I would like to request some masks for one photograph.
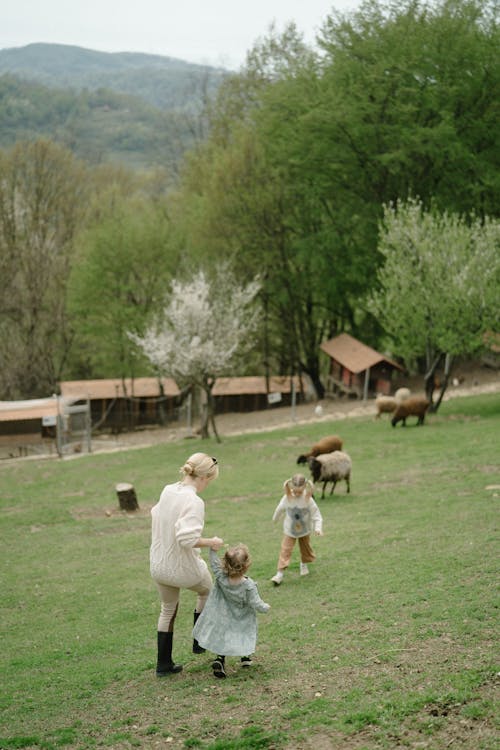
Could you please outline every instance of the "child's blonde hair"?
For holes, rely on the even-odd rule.
[[[311,481],[306,479],[304,475],[299,473],[294,475],[285,481],[283,486],[286,494],[289,499],[293,496],[304,495],[307,502],[312,497],[313,496],[314,487]]]
[[[245,544],[239,543],[226,551],[221,564],[224,571],[229,577],[235,577],[244,575],[251,565],[251,559],[248,548]]]

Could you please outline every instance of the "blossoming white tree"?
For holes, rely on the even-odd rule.
[[[256,278],[246,285],[239,285],[235,278],[226,265],[221,264],[210,279],[202,270],[186,282],[174,280],[164,308],[155,318],[142,337],[129,333],[130,338],[139,346],[159,374],[174,378],[181,388],[200,387],[206,396],[202,417],[201,432],[202,439],[209,437],[209,422],[216,438],[220,442],[215,423],[212,389],[217,377],[233,370],[237,360],[252,344],[252,335],[257,325],[259,310],[255,303],[260,284]]]
[[[463,217],[445,213],[426,212],[418,200],[385,207],[378,248],[386,260],[378,273],[379,289],[371,298],[371,309],[392,339],[407,363],[426,356],[426,391],[432,402],[435,370],[440,362],[444,360],[444,377],[439,398],[432,410],[437,410],[447,386],[454,357],[473,354],[483,348],[487,331],[499,331],[500,251],[500,221],[487,219],[466,221]]]

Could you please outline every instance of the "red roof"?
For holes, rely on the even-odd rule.
[[[346,333],[343,333],[321,344],[320,349],[351,372],[357,374],[364,371],[373,366],[382,362],[385,362],[398,369],[404,372],[404,368],[397,363]]]

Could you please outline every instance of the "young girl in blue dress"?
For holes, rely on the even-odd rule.
[[[215,581],[203,610],[193,629],[193,636],[201,646],[217,655],[212,664],[214,676],[218,678],[226,678],[225,663],[225,656],[239,656],[243,668],[252,665],[251,655],[255,652],[257,636],[257,612],[267,613],[271,606],[264,602],[259,595],[256,583],[246,575],[251,563],[248,547],[242,543],[228,549],[221,561],[213,548],[209,551],[210,562]]]

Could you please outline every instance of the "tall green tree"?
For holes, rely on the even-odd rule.
[[[410,366],[421,356],[426,362],[426,392],[432,402],[435,372],[438,365],[444,366],[444,376],[439,397],[433,408],[437,410],[446,389],[454,361],[458,356],[473,355],[484,348],[487,333],[500,331],[500,309],[498,303],[500,291],[500,221],[474,218],[470,222],[458,215],[424,210],[421,201],[412,200],[385,207],[378,248],[385,260],[377,275],[378,289],[371,298],[372,309],[390,336],[395,348]]]
[[[72,336],[67,310],[67,283],[73,259],[74,240],[86,208],[88,183],[86,171],[69,151],[45,139],[30,143],[20,143],[10,150],[0,152],[0,398],[13,399],[47,396],[55,391],[69,353]]]
[[[138,359],[136,350],[131,343],[127,331],[140,332],[150,314],[161,307],[166,289],[179,261],[178,253],[172,248],[170,236],[170,223],[164,210],[159,203],[138,197],[124,198],[120,194],[106,200],[106,211],[82,235],[79,242],[79,262],[73,269],[69,285],[70,306],[77,345],[67,374],[73,377],[133,377],[144,374],[147,367],[145,360]]]
[[[347,17],[332,14],[323,25],[319,40],[322,51],[321,103],[313,114],[310,123],[315,135],[308,162],[316,177],[330,186],[332,195],[346,187],[367,206],[418,195],[427,206],[432,200],[440,209],[466,213],[474,209],[480,215],[496,215],[500,188],[498,110],[500,87],[498,4],[496,0],[437,0],[433,2],[406,0],[396,3],[372,2],[362,3],[358,12]]]
[[[262,358],[269,373],[278,367],[283,372],[305,370],[321,392],[318,355],[320,341],[329,332],[333,315],[331,299],[340,307],[339,298],[324,291],[332,288],[334,277],[330,272],[325,277],[325,257],[332,240],[324,234],[321,214],[310,195],[302,195],[304,186],[297,183],[288,167],[284,151],[278,159],[273,151],[270,115],[280,104],[299,113],[306,105],[302,97],[309,87],[295,85],[303,71],[315,62],[292,24],[280,38],[272,33],[269,39],[256,47],[249,56],[246,74],[229,79],[212,111],[212,139],[196,153],[185,176],[184,201],[191,207],[189,241],[215,257],[222,252],[229,254],[241,276],[258,272],[262,280],[261,296],[265,313],[261,333]]]

